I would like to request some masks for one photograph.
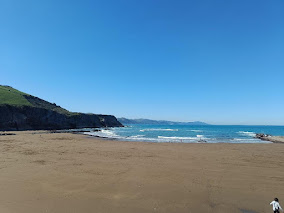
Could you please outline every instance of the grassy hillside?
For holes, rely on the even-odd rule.
[[[1,86],[0,84],[0,104],[5,104],[17,106],[32,106],[32,105],[24,96],[24,95],[28,95],[15,89],[11,87],[7,86]]]
[[[55,111],[62,114],[70,115],[74,115],[76,113],[72,113],[65,109],[61,108],[61,107],[36,97],[22,92],[15,89],[9,86],[1,86],[0,84],[0,105],[6,104],[19,107],[26,106],[30,106],[35,107],[42,108]]]
[[[108,115],[89,114],[81,113],[74,113],[62,108],[54,103],[51,103],[37,97],[19,91],[9,86],[4,86],[0,85],[0,131],[34,130],[46,130],[91,128],[112,127],[122,127],[122,124],[118,122],[114,116]]]

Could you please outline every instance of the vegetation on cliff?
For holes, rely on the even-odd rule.
[[[0,84],[0,105],[4,105],[5,104],[18,107],[29,106],[34,107],[41,108],[58,112],[58,113],[68,115],[73,115],[77,113],[70,112],[66,109],[62,108],[54,103],[51,103],[39,98],[20,91],[9,86],[1,86]]]
[[[69,111],[59,106],[54,103],[51,103],[39,98],[25,93],[15,89],[9,86],[0,86],[0,130],[23,130],[46,129],[59,129],[82,128],[109,127],[118,127],[123,125],[112,115],[89,114],[69,112]]]
[[[9,86],[1,86],[0,84],[0,105],[6,104],[10,105],[19,106],[32,106],[32,105],[25,97],[27,94],[17,90]]]

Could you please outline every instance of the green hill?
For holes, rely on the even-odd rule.
[[[27,94],[19,91],[9,86],[1,86],[0,84],[0,105],[5,104],[17,106],[32,106],[32,104],[24,97],[29,94]]]
[[[5,104],[20,107],[24,106],[28,106],[46,109],[58,112],[59,113],[67,115],[73,115],[77,113],[74,113],[68,111],[68,110],[61,108],[61,107],[34,96],[25,93],[15,89],[9,86],[4,86],[0,85],[0,105],[4,105]]]
[[[69,112],[69,111],[53,103],[51,103],[39,98],[25,93],[8,86],[4,86],[0,85],[0,131],[15,130],[24,130],[55,129],[64,129],[87,128],[110,127],[119,127],[123,126],[113,115],[90,114]]]

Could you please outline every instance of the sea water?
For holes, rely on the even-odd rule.
[[[93,131],[84,133],[89,135],[127,141],[135,141],[158,142],[168,142],[191,143],[198,143],[202,142],[213,143],[271,143],[255,138],[256,133],[261,133],[275,135],[280,136],[284,136],[284,126],[247,126],[225,125],[206,125],[202,126],[178,125],[142,125],[130,125],[125,127],[115,128],[100,129],[100,131]]]

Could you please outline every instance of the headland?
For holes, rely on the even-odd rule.
[[[23,130],[49,130],[66,129],[87,128],[110,127],[119,127],[124,126],[112,115],[107,115],[88,113],[71,112],[53,103],[51,103],[42,99],[25,93],[8,86],[0,86],[0,131]]]

